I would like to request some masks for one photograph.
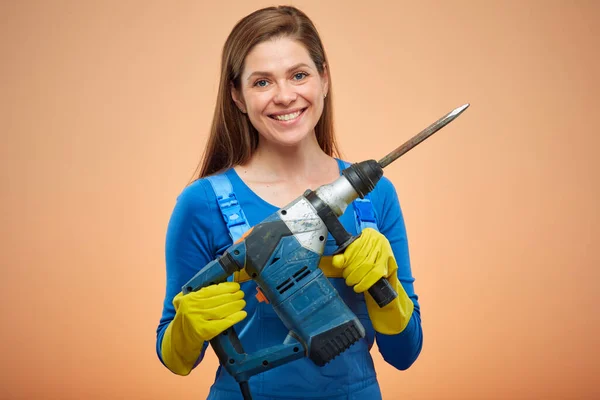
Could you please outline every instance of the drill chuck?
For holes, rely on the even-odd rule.
[[[377,161],[373,160],[368,160],[353,164],[349,167],[343,170],[342,173],[355,190],[361,199],[373,190],[383,175],[383,169]]]

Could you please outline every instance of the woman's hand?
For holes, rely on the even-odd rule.
[[[208,286],[197,291],[184,295],[180,292],[173,300],[176,313],[174,318],[167,328],[162,343],[162,359],[172,372],[181,375],[186,375],[190,373],[198,358],[205,342],[211,339],[245,318],[248,314],[242,310],[245,306],[244,293],[237,282],[226,282]]]
[[[365,300],[370,318],[376,331],[388,335],[401,333],[405,328],[411,317],[414,307],[413,303],[398,280],[397,273],[398,267],[389,241],[379,232],[371,228],[366,228],[356,240],[348,246],[344,253],[333,256],[332,263],[334,267],[342,269],[342,275],[347,285],[353,288],[355,292],[360,293],[365,292]],[[381,278],[386,278],[398,295],[395,300],[383,307],[379,307],[367,290]]]

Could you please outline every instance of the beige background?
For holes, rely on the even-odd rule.
[[[600,1],[352,1],[292,1],[308,13],[320,30],[330,58],[339,139],[346,158],[355,161],[382,156],[449,111],[468,101],[472,105],[460,118],[385,170],[398,189],[407,222],[416,289],[420,296],[425,339],[422,355],[408,372],[395,371],[374,352],[385,399],[585,399],[600,396],[599,327],[599,181],[598,92],[600,88]],[[2,308],[0,394],[1,399],[130,399],[205,398],[217,364],[213,351],[189,377],[178,377],[165,370],[155,354],[155,331],[160,317],[164,288],[164,235],[175,198],[190,178],[204,144],[214,106],[221,46],[236,21],[255,9],[273,3],[261,1],[4,1],[0,2],[0,110],[2,198],[0,303]]]

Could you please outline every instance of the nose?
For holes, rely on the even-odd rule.
[[[294,86],[286,82],[278,83],[275,95],[273,100],[276,104],[280,104],[286,106],[294,102],[297,98],[297,94],[295,90]]]

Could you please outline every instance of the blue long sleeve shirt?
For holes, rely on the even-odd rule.
[[[385,335],[374,331],[368,315],[363,294],[357,294],[340,278],[329,278],[344,300],[360,319],[366,330],[366,337],[323,367],[317,367],[308,359],[297,360],[251,378],[249,383],[255,399],[270,398],[285,399],[304,398],[321,399],[380,398],[379,390],[370,351],[375,340],[385,361],[399,370],[408,369],[417,358],[422,348],[422,332],[418,299],[414,289],[405,224],[397,194],[393,185],[386,177],[382,178],[370,195],[379,231],[390,241],[398,266],[398,278],[415,307],[410,321],[404,331],[396,335]],[[223,253],[232,243],[210,183],[205,179],[199,179],[184,189],[178,197],[168,226],[166,238],[166,291],[162,314],[157,330],[156,351],[162,363],[161,346],[165,330],[175,315],[172,300],[186,282],[208,263]],[[256,286],[252,280],[240,283],[245,293],[247,318],[235,326],[246,352],[250,353],[272,345],[281,344],[288,333],[270,305],[255,300]],[[255,194],[240,178],[234,169],[225,172],[250,225],[254,226],[279,209]],[[241,399],[238,383],[220,366],[208,399]],[[348,232],[357,234],[352,207],[348,208],[340,220]],[[344,164],[339,159],[340,173]]]

